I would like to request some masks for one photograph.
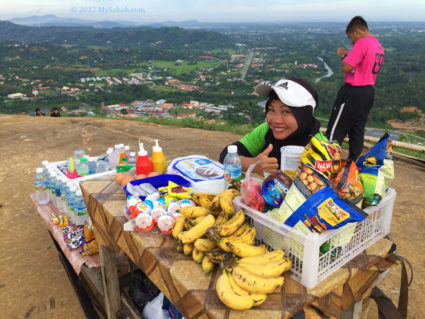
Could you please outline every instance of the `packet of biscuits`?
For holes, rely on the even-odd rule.
[[[339,144],[335,142],[330,142],[322,132],[319,132],[312,137],[309,143],[305,148],[303,153],[301,156],[300,163],[308,166],[328,177],[334,176],[338,174],[341,168],[341,164],[342,154],[341,148]]]
[[[362,201],[363,197],[363,189],[360,178],[358,169],[354,161],[350,160],[342,160],[341,165],[341,171],[332,180],[338,192],[342,199],[346,200],[355,205],[361,208]]]

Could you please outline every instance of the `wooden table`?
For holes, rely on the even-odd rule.
[[[210,274],[205,274],[200,267],[191,258],[175,251],[175,238],[157,233],[128,232],[123,230],[123,225],[126,221],[124,210],[126,199],[125,192],[115,184],[113,177],[103,177],[98,179],[83,182],[81,186],[90,217],[95,226],[96,237],[101,247],[100,251],[102,270],[106,283],[104,287],[106,310],[109,318],[115,318],[117,312],[120,307],[119,290],[113,251],[121,251],[130,257],[133,261],[183,314],[187,318],[257,318],[290,318],[304,309],[306,318],[318,318],[339,317],[343,314],[344,318],[360,318],[362,301],[368,298],[378,276],[393,265],[389,253],[392,242],[383,238],[333,274],[313,289],[307,289],[291,278],[289,272],[285,274],[285,283],[280,292],[270,294],[264,305],[245,311],[235,311],[224,306],[218,298],[215,289],[215,283],[220,273],[217,268]]]

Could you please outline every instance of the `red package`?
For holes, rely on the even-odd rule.
[[[255,180],[250,176],[253,169],[260,162],[256,162],[258,163],[253,164],[249,167],[247,171],[246,176],[242,183],[241,192],[242,201],[246,204],[252,207],[261,212],[264,210],[266,204],[261,192],[261,184]]]

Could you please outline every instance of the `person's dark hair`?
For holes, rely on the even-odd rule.
[[[36,112],[40,111],[40,108],[36,108],[35,111]]]
[[[366,21],[360,16],[355,16],[349,23],[346,28],[346,34],[351,33],[357,29],[368,30],[368,26]]]

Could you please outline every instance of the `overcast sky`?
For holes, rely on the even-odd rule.
[[[16,17],[24,17],[34,15],[54,14],[58,16],[90,20],[128,20],[143,23],[170,21],[196,20],[204,22],[274,22],[315,21],[349,21],[354,15],[361,15],[368,21],[425,21],[425,0],[419,0],[264,0],[130,0],[73,0],[69,1],[57,0],[0,0],[0,20],[5,20]]]

